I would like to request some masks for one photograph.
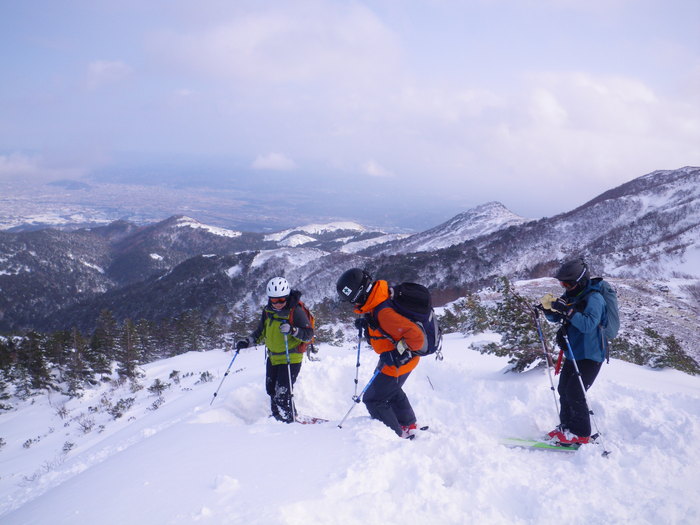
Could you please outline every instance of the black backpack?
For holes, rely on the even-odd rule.
[[[376,323],[376,317],[381,309],[388,307],[393,308],[396,312],[410,320],[420,327],[426,336],[427,348],[420,351],[412,351],[413,354],[423,357],[429,355],[436,354],[436,358],[441,361],[442,333],[433,309],[431,295],[428,289],[422,285],[410,282],[404,282],[391,288],[391,297],[375,308],[373,315]],[[382,331],[386,337],[391,337]]]

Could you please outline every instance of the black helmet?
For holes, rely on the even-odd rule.
[[[365,271],[358,268],[353,268],[344,272],[337,281],[336,287],[341,300],[355,304],[362,304],[365,302],[373,281],[370,275]]]
[[[566,261],[559,269],[554,276],[558,281],[574,286],[579,285],[586,285],[589,278],[589,272],[588,267],[583,258]]]

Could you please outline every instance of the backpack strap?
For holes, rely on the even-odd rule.
[[[384,301],[372,310],[371,315],[368,317],[369,327],[380,332],[383,336],[373,336],[366,330],[366,335],[367,339],[370,344],[372,339],[388,339],[394,343],[398,342],[382,328],[378,320],[378,315],[381,310],[392,306],[390,297]]]

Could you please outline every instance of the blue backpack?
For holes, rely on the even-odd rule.
[[[601,278],[593,278],[592,285],[594,291],[600,293],[603,297],[605,301],[606,307],[601,324],[602,332],[608,342],[613,339],[618,335],[620,325],[619,310],[616,290],[606,281]]]
[[[606,359],[609,363],[609,341],[615,338],[619,332],[620,324],[618,303],[616,290],[606,281],[601,278],[591,278],[592,286],[592,293],[596,292],[601,294],[604,299],[606,307],[600,325],[600,330]]]
[[[441,361],[442,333],[433,309],[431,296],[429,290],[424,286],[416,283],[406,282],[392,287],[392,297],[381,304],[374,310],[375,320],[379,311],[385,307],[391,307],[398,313],[412,321],[422,329],[426,337],[428,347],[420,351],[412,351],[413,354],[423,357],[428,355],[437,354],[436,358]]]

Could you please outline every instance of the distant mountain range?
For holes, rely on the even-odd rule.
[[[385,238],[396,238],[379,231],[371,231],[355,223],[342,223],[301,227],[272,235],[234,231],[206,225],[186,216],[175,216],[152,225],[140,226],[124,221],[117,221],[105,226],[70,231],[51,229],[21,232],[0,232],[0,331],[70,325],[89,327],[91,315],[72,317],[79,306],[89,312],[99,303],[129,317],[137,313],[150,316],[171,315],[178,312],[182,301],[175,299],[173,309],[163,302],[163,292],[150,296],[148,300],[133,299],[133,295],[178,276],[198,271],[224,260],[248,260],[253,267],[263,265],[267,259],[277,259],[287,252],[292,260],[307,259],[310,252],[314,258],[357,243],[368,246]],[[138,310],[153,301],[163,310],[147,314]],[[107,298],[129,295],[125,305],[115,304]],[[250,292],[247,280],[238,286]],[[227,300],[239,294],[233,289]],[[199,301],[194,301],[189,307],[200,307]],[[127,304],[139,304],[132,309]],[[72,312],[66,317],[66,307]],[[234,279],[225,288],[232,286]]]
[[[495,201],[471,209],[432,229],[411,235],[391,234],[350,222],[309,225],[268,234],[229,230],[209,226],[182,215],[145,226],[121,220],[95,228],[74,230],[0,231],[0,331],[35,329],[47,330],[74,326],[90,330],[102,307],[112,310],[117,318],[155,319],[195,308],[209,316],[225,317],[245,304],[257,307],[264,298],[264,285],[271,276],[285,275],[311,304],[335,296],[334,284],[341,271],[353,266],[365,267],[375,275],[392,281],[413,280],[429,285],[441,303],[492,283],[495,277],[504,275],[514,279],[531,279],[550,276],[562,259],[584,255],[597,273],[618,279],[682,280],[680,304],[698,314],[700,298],[700,167],[652,172],[606,192],[574,210],[553,217],[530,220],[517,216]]]

